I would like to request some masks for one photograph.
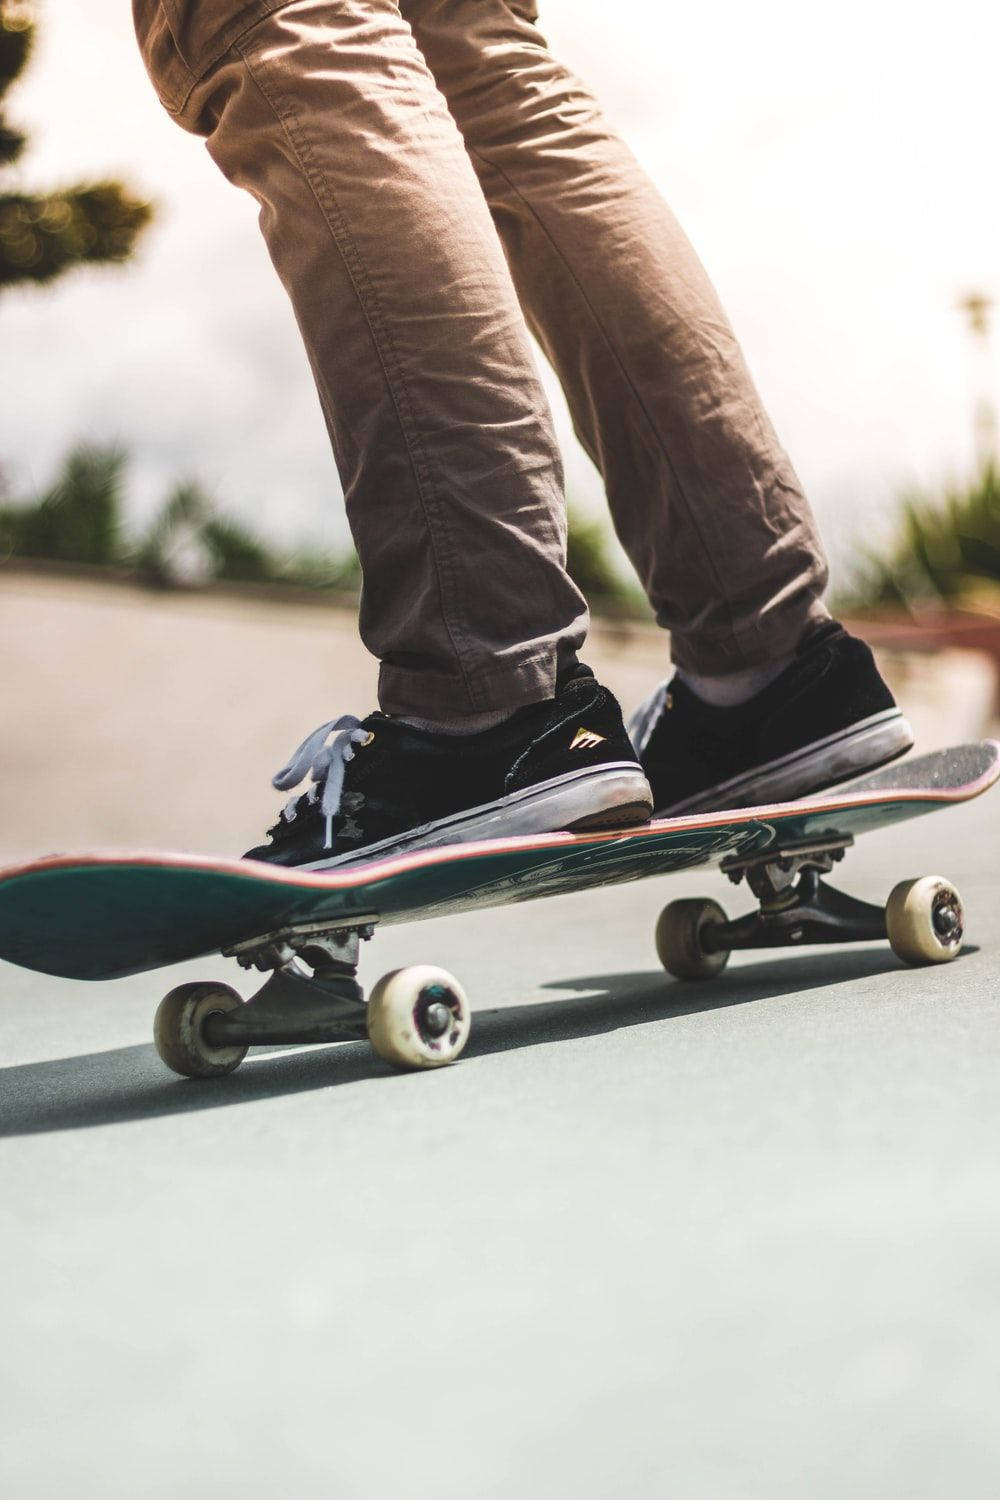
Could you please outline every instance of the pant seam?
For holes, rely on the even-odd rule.
[[[251,80],[281,126],[305,180],[318,205],[349,276],[370,331],[399,422],[426,525],[437,582],[440,612],[470,704],[478,710],[482,705],[463,658],[468,634],[453,617],[446,601],[449,596],[442,575],[454,580],[453,554],[446,523],[440,511],[418,439],[409,393],[388,326],[344,216],[329,185],[316,170],[297,116],[267,91],[260,76],[265,68],[258,62],[255,69],[243,45],[236,44]]]
[[[680,481],[668,450],[614,342],[600,319],[570,261],[530,200],[498,163],[467,143],[470,155],[496,173],[524,207],[567,270],[596,329],[604,342],[662,454],[712,575],[715,579],[730,620],[730,629],[734,639],[738,636],[732,602],[719,574],[713,555],[705,539],[693,508]]]

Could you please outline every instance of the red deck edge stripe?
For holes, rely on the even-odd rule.
[[[206,873],[217,873],[309,889],[351,889],[372,885],[378,881],[424,867],[505,852],[587,847],[665,831],[684,831],[730,825],[741,809],[658,820],[631,829],[582,834],[567,832],[465,843],[392,855],[339,871],[319,872],[293,869],[227,856],[186,855],[175,851],[115,850],[55,854],[0,870],[0,884],[29,873],[94,866],[176,867]],[[887,800],[884,793],[865,792],[850,796],[767,804],[744,811],[753,813],[755,822],[780,814],[845,810],[877,805]],[[1000,760],[974,781],[955,789],[897,789],[891,800],[898,802],[960,803],[975,798],[1000,779]],[[989,740],[980,743],[992,745],[1000,754],[1000,742]]]

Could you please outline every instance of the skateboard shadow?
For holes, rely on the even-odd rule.
[[[150,1043],[0,1069],[0,1137],[70,1130],[154,1118],[203,1109],[225,1107],[380,1078],[404,1077],[374,1056],[366,1042],[355,1042],[253,1054],[235,1074],[211,1081],[186,1081],[167,1073]],[[650,1022],[743,1005],[796,992],[803,994],[898,969],[901,979],[907,972],[886,949],[773,957],[735,968],[710,984],[669,980],[661,971],[571,977],[545,984],[544,989],[575,992],[579,997],[476,1011],[465,1059],[592,1036]]]

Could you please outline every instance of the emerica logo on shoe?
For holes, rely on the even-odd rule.
[[[581,727],[576,733],[570,747],[570,751],[592,748],[605,741],[605,737]]]

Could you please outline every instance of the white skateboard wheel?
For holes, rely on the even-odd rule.
[[[436,1068],[452,1062],[460,1055],[468,1039],[471,1019],[467,997],[456,979],[442,969],[427,965],[398,969],[380,978],[369,997],[367,1014],[369,1039],[377,1055],[385,1061],[400,1067],[412,1069]]]
[[[675,978],[691,980],[713,978],[726,966],[731,950],[707,951],[703,945],[701,932],[707,923],[724,923],[727,919],[725,911],[716,901],[706,898],[674,900],[663,909],[656,924],[655,937],[657,953],[664,968]]]
[[[916,965],[952,961],[961,950],[964,933],[964,914],[960,895],[951,883],[939,876],[926,876],[897,884],[890,894],[885,914],[888,939],[895,954],[905,962]]]
[[[176,1073],[193,1078],[204,1078],[222,1076],[235,1070],[246,1056],[248,1046],[212,1047],[204,1037],[204,1024],[209,1016],[236,1010],[243,1005],[242,997],[232,988],[218,983],[196,982],[181,985],[169,992],[160,1003],[154,1019],[154,1042],[161,1060]]]

